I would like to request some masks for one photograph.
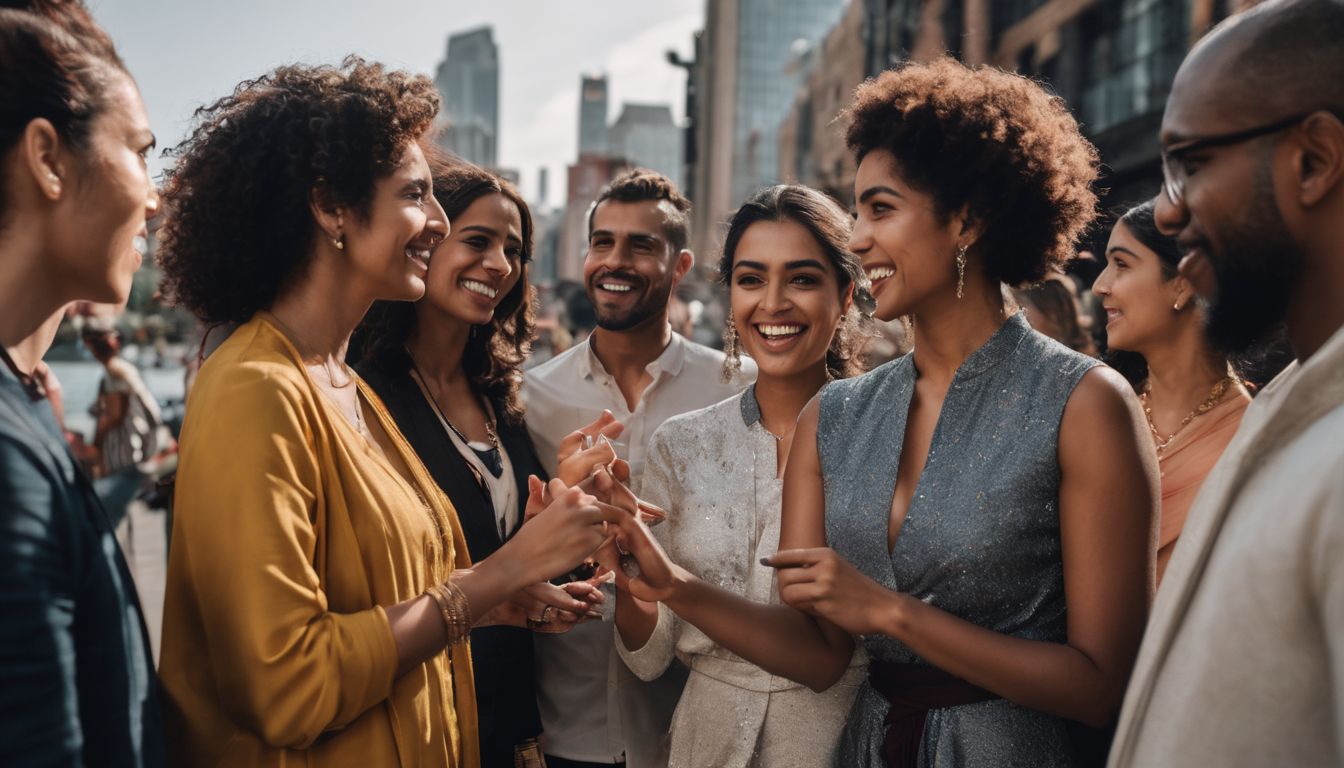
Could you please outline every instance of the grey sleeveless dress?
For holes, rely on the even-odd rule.
[[[830,384],[823,392],[819,413],[818,446],[824,485],[828,545],[880,584],[906,593],[982,627],[1021,638],[1062,643],[1066,640],[1066,614],[1058,511],[1059,471],[1057,456],[1058,430],[1066,402],[1077,383],[1097,363],[1032,330],[1020,313],[1012,317],[958,369],[946,396],[926,463],[893,551],[886,550],[889,515],[916,373],[911,354],[891,362],[863,376]],[[920,752],[921,767],[1076,766],[1065,720],[1000,700],[930,711]],[[880,768],[886,700],[866,682],[858,695],[837,751],[836,766]],[[894,662],[924,663],[901,643],[876,634],[862,639],[871,657]]]

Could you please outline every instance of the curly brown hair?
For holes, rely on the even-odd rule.
[[[475,392],[489,400],[499,411],[500,416],[510,423],[522,424],[524,407],[518,393],[522,378],[521,371],[535,337],[536,315],[536,291],[530,283],[528,263],[532,260],[534,244],[534,224],[528,205],[513,185],[496,174],[471,164],[451,159],[428,147],[426,152],[433,175],[433,193],[452,223],[478,199],[490,194],[501,194],[516,206],[520,214],[522,249],[519,280],[496,308],[492,321],[485,326],[474,326],[463,355],[462,367]],[[412,363],[403,346],[414,332],[418,319],[413,302],[380,301],[375,303],[358,330],[366,356],[378,356],[402,370],[409,370]]]
[[[885,150],[894,156],[903,179],[916,189],[932,196],[938,214],[944,218],[964,209],[984,228],[976,246],[989,278],[1016,286],[1036,282],[1074,257],[1076,243],[1096,216],[1097,198],[1091,186],[1098,175],[1098,152],[1083,136],[1063,100],[1026,77],[983,66],[974,69],[945,56],[929,63],[912,63],[869,80],[856,89],[845,140],[860,162],[870,151]]]
[[[314,191],[326,203],[350,208],[360,220],[367,218],[376,182],[392,173],[408,146],[428,130],[440,106],[436,89],[427,77],[387,69],[352,55],[337,66],[287,65],[238,86],[233,94],[195,112],[198,124],[187,140],[168,153],[178,159],[175,167],[168,171],[163,195],[167,209],[159,253],[166,294],[209,324],[246,322],[256,311],[267,308],[307,270],[317,229],[309,204]]]

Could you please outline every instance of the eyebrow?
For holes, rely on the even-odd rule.
[[[813,259],[805,259],[787,262],[784,267],[790,270],[808,268],[814,268],[825,272],[825,265],[820,261]],[[749,261],[745,260],[743,261],[737,261],[733,266],[733,271],[742,268],[752,269],[760,271],[767,271],[768,267],[763,262]]]
[[[427,194],[430,188],[430,182],[423,177],[411,179],[403,188],[404,190],[415,189],[420,192]]]
[[[1106,254],[1108,256],[1116,252],[1120,252],[1135,258],[1139,258],[1138,254],[1135,253],[1129,249],[1122,246],[1114,246],[1107,249]]]
[[[640,232],[633,232],[626,235],[629,239],[639,242],[650,242],[657,243],[662,242],[662,238],[655,234]],[[592,232],[589,237],[590,240],[600,237],[615,237],[616,233],[612,231],[600,229]]]
[[[874,196],[881,194],[889,194],[901,198],[905,197],[900,192],[891,187],[879,185],[880,186],[871,187],[865,190],[859,197],[859,202],[862,203],[866,202]]]

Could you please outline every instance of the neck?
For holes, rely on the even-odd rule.
[[[0,235],[0,317],[0,342],[23,370],[31,370],[49,348],[60,318],[60,311],[69,301],[62,286],[66,281],[51,273],[40,241],[30,229],[22,228],[15,217]]]
[[[916,312],[914,334],[914,361],[920,377],[949,383],[959,367],[973,353],[985,344],[1002,325],[1007,315],[1002,293],[998,285],[982,279],[972,281],[968,279],[964,297],[959,299],[952,293],[931,301]]]
[[[760,408],[762,425],[773,435],[782,436],[792,431],[796,425],[800,412],[825,384],[828,378],[824,360],[806,370],[783,376],[775,376],[763,371],[759,372],[755,387],[755,395]]]
[[[1214,352],[1204,340],[1198,316],[1192,311],[1166,339],[1141,352],[1148,366],[1148,389],[1151,402],[1186,410],[1204,401],[1214,384],[1228,375],[1226,360]]]
[[[415,328],[408,340],[406,345],[420,374],[438,383],[441,389],[446,389],[463,377],[463,360],[471,329],[469,324],[438,311],[422,302],[416,307],[417,316]]]
[[[312,259],[309,272],[271,306],[270,312],[282,325],[281,329],[297,348],[304,362],[310,364],[343,363],[351,334],[372,304],[373,298],[337,267],[337,260],[319,254]]]
[[[617,378],[634,373],[642,374],[649,364],[658,359],[671,341],[671,330],[665,311],[634,327],[620,332],[597,327],[594,331],[589,342],[595,354],[609,374]]]
[[[1297,358],[1304,362],[1318,351],[1344,324],[1344,301],[1339,300],[1344,293],[1344,253],[1340,253],[1340,241],[1336,236],[1326,239],[1327,244],[1315,258],[1308,256],[1300,278],[1291,298],[1284,319],[1288,337]]]

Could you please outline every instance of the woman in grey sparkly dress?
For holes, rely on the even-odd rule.
[[[1061,102],[1024,77],[942,60],[885,73],[857,90],[846,139],[857,159],[855,228],[850,244],[872,281],[880,318],[910,317],[916,351],[860,377],[831,384],[801,412],[785,480],[779,553],[767,562],[777,568],[781,599],[815,619],[791,637],[795,659],[753,655],[751,660],[820,689],[841,677],[857,636],[871,657],[868,680],[858,695],[834,760],[837,766],[1079,766],[1091,761],[1070,737],[1069,720],[1103,727],[1118,710],[1139,642],[1153,585],[1153,529],[1157,476],[1136,398],[1121,376],[1037,333],[1004,301],[1001,284],[1029,284],[1064,263],[1093,214],[1096,155]],[[647,581],[665,578],[646,536],[622,522],[624,546],[635,551]]]
[[[719,274],[729,287],[732,322],[727,340],[730,366],[743,350],[758,364],[757,384],[719,404],[667,420],[652,437],[640,496],[668,510],[667,520],[657,533],[667,553],[702,585],[701,595],[660,605],[639,601],[623,589],[617,594],[617,648],[626,665],[643,680],[657,679],[676,656],[692,671],[672,719],[669,768],[811,768],[828,763],[864,675],[863,654],[858,652],[839,681],[821,693],[759,668],[720,643],[713,621],[697,625],[707,613],[730,614],[746,622],[769,625],[780,617],[805,618],[780,603],[773,570],[759,560],[775,552],[779,541],[782,476],[799,411],[829,379],[856,372],[851,348],[857,339],[858,312],[852,309],[854,290],[867,296],[858,260],[846,249],[851,223],[843,208],[819,192],[795,185],[780,185],[757,193],[738,210],[729,226]],[[788,642],[787,624],[778,624],[777,640]]]

